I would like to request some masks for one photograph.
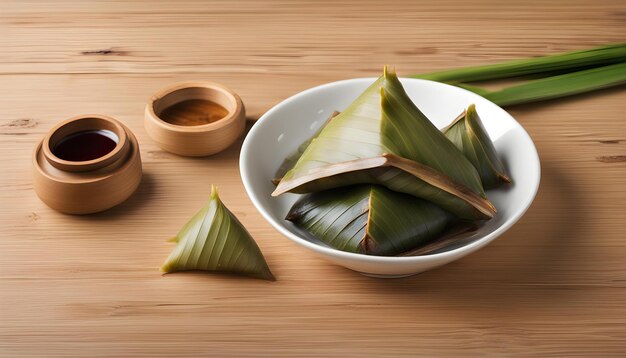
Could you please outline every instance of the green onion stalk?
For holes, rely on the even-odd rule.
[[[621,85],[626,83],[626,43],[622,43],[586,50],[529,59],[517,60],[496,64],[441,71],[412,76],[411,77],[438,81],[453,84],[476,93],[499,105],[504,106],[541,101],[573,95]],[[531,75],[548,75],[546,77],[494,91],[467,84],[467,82],[512,78]],[[550,75],[558,72],[558,75]]]

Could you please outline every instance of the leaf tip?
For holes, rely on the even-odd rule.
[[[169,259],[160,267],[160,271],[164,274],[167,274],[172,272],[172,268]]]
[[[498,173],[497,175],[500,180],[508,184],[512,183],[512,182],[511,178],[507,175],[503,173]]]
[[[393,77],[397,77],[395,67],[391,67],[391,69],[390,70],[388,65],[384,65],[383,70],[383,78],[387,79],[387,78],[391,76]]]
[[[276,188],[271,194],[272,197],[276,197],[283,193],[284,192],[281,183],[282,185],[282,180],[279,182],[278,183]]]
[[[285,217],[285,220],[289,221],[294,222],[300,218],[301,217],[300,213],[296,210],[293,210],[293,207],[292,210],[289,211]]]
[[[216,185],[212,184],[211,187],[210,199],[212,200],[215,199],[219,199],[219,193],[218,189]]]
[[[269,281],[275,282],[277,280],[275,276],[273,274],[268,268],[266,272],[263,273],[263,277],[262,278]]]
[[[476,107],[473,103],[469,105],[465,111],[466,114],[469,118],[469,116],[473,116],[477,115]]]
[[[493,203],[490,200],[486,199],[485,198],[485,203],[488,210],[489,211],[484,213],[490,217],[488,218],[493,218],[497,213],[497,209]]]

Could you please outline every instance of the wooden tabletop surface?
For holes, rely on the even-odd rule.
[[[573,355],[592,356],[626,355],[626,93],[625,87],[548,103],[509,108],[534,139],[542,161],[542,182],[535,202],[519,223],[488,247],[455,263],[411,278],[391,280],[371,279],[328,263],[284,238],[264,221],[246,195],[238,171],[239,142],[225,152],[205,159],[182,158],[160,150],[147,136],[142,124],[144,105],[151,93],[174,82],[195,79],[222,82],[241,94],[252,120],[286,97],[310,87],[334,80],[377,75],[385,63],[395,65],[401,75],[583,48],[626,40],[626,6],[623,1],[596,0],[542,1],[389,1],[320,2],[202,1],[1,1],[0,5],[0,357],[41,356],[324,356]],[[32,151],[37,141],[58,121],[83,113],[108,114],[124,122],[139,138],[145,174],[140,188],[127,202],[107,212],[88,216],[67,216],[47,208],[34,193],[30,174]],[[278,280],[274,282],[206,274],[161,275],[158,268],[173,246],[166,241],[208,198],[211,183],[219,186],[223,200],[256,238]]]

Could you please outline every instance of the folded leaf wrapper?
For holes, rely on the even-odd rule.
[[[237,219],[224,205],[218,197],[217,189],[213,186],[209,201],[190,221],[186,223],[173,240],[178,244],[162,266],[162,270],[167,273],[182,271],[197,270],[220,272],[230,272],[268,280],[275,280],[258,246],[243,226]]]
[[[356,185],[351,187],[339,188],[310,194],[302,197],[294,204],[286,218],[332,247],[349,252],[373,255],[394,255],[402,253],[424,244],[440,236],[456,217],[431,203],[406,194],[395,192],[379,185]]]
[[[493,144],[483,125],[481,120],[477,113],[474,105],[470,105],[466,111],[465,111],[447,127],[442,130],[451,142],[465,155],[478,171],[484,188],[488,189],[495,188],[504,183],[511,183],[510,179],[505,173],[504,166],[500,160]]]
[[[392,190],[412,195],[432,202],[463,219],[488,219],[494,216],[495,208],[486,197],[477,171],[465,157],[430,121],[413,103],[404,90],[397,76],[385,69],[384,75],[376,81],[345,110],[330,121],[306,148],[292,169],[285,174],[272,195],[276,196],[286,192],[303,193],[320,191],[355,184],[380,184]]]

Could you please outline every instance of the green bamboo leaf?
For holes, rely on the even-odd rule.
[[[365,183],[383,185],[392,190],[409,194],[432,202],[464,219],[485,219],[493,217],[495,209],[486,197],[477,171],[458,149],[441,133],[411,101],[395,74],[385,71],[384,75],[376,81],[345,110],[328,123],[306,148],[294,167],[285,174],[272,195],[276,196],[286,192],[304,193],[313,192],[354,184]]]
[[[447,127],[442,130],[444,133],[457,148],[462,151],[478,171],[483,185],[487,189],[498,187],[504,182],[509,183],[511,182],[510,178],[505,174],[504,166],[501,162],[490,138],[483,126],[473,103]]]
[[[184,225],[177,235],[175,240],[177,244],[163,265],[162,270],[167,273],[183,271],[196,270],[219,272],[230,272],[268,280],[275,280],[258,246],[240,222],[224,205],[218,197],[217,187],[213,186],[208,203]]]
[[[286,218],[329,245],[340,250],[357,253],[375,255],[395,255],[411,250],[440,236],[449,224],[456,220],[453,215],[427,201],[406,194],[398,193],[377,185],[355,185],[348,187],[314,193],[301,197],[291,209]]]
[[[626,62],[626,43],[619,43],[585,50],[532,58],[514,60],[501,63],[446,70],[412,76],[412,77],[450,83],[479,81],[499,79],[538,74],[560,73]]]

